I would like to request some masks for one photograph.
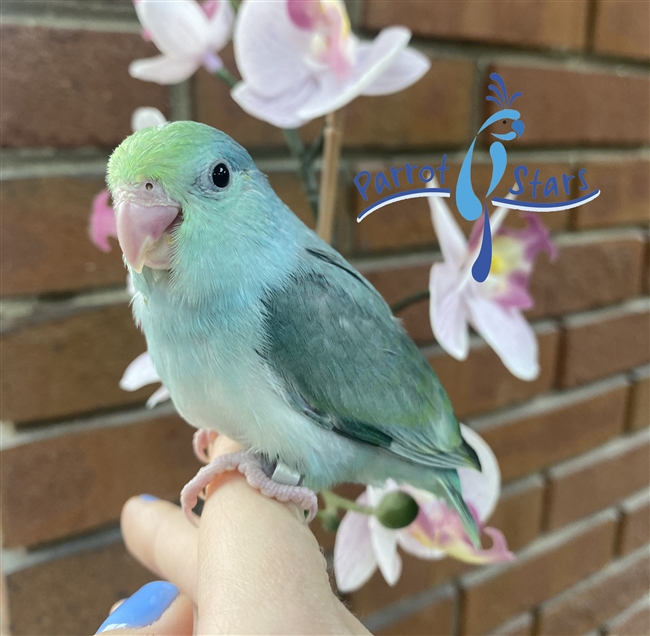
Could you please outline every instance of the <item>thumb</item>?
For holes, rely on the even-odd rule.
[[[155,581],[145,585],[118,606],[107,618],[98,629],[97,634],[168,636],[191,636],[193,632],[194,615],[192,603],[188,597],[181,594],[176,586],[164,581]]]

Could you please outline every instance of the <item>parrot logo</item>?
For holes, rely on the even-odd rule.
[[[487,118],[480,128],[463,161],[455,193],[458,210],[465,219],[475,222],[483,213],[484,217],[483,237],[480,252],[472,268],[472,277],[479,282],[483,282],[489,274],[492,257],[492,244],[487,199],[498,185],[503,177],[507,163],[507,153],[503,141],[508,141],[522,136],[524,128],[519,111],[511,108],[512,104],[522,93],[517,91],[509,98],[504,80],[496,73],[491,73],[490,78],[494,83],[487,88],[495,94],[487,96],[486,100],[497,104],[501,109]],[[497,140],[490,145],[489,152],[492,164],[491,182],[482,203],[475,193],[472,184],[472,162],[474,149],[478,135],[487,128],[498,121],[502,121],[505,125],[510,120],[512,130],[506,133],[491,133]]]

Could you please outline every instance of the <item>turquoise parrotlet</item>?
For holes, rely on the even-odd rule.
[[[244,450],[209,462],[184,489],[180,501],[189,513],[203,487],[222,471],[239,469],[263,494],[299,504],[315,515],[317,491],[345,482],[380,485],[388,478],[433,492],[458,511],[472,544],[481,545],[477,525],[462,496],[457,467],[481,468],[476,453],[463,438],[449,399],[435,374],[377,290],[336,251],[315,234],[279,199],[245,149],[223,132],[196,122],[174,122],[137,131],[115,150],[108,163],[107,180],[116,212],[118,239],[136,291],[133,301],[134,318],[146,337],[149,354],[180,415],[200,431],[195,437],[195,450],[203,459],[211,430],[236,440]]]

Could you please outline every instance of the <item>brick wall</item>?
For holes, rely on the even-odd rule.
[[[376,634],[627,634],[648,634],[649,430],[648,268],[650,75],[649,3],[623,0],[483,0],[355,0],[349,4],[359,32],[371,35],[388,24],[404,23],[414,31],[416,46],[431,56],[433,68],[416,86],[395,96],[359,99],[347,109],[342,189],[337,221],[337,244],[391,303],[426,286],[430,265],[440,256],[424,200],[402,202],[356,223],[362,204],[349,179],[363,167],[436,157],[447,151],[453,172],[483,118],[488,73],[495,70],[519,91],[527,129],[510,158],[558,176],[584,167],[603,195],[588,206],[546,217],[560,251],[555,264],[541,258],[531,283],[536,306],[528,315],[539,337],[541,374],[533,383],[515,380],[480,338],[473,339],[467,362],[453,361],[433,342],[426,301],[408,308],[401,317],[444,383],[459,416],[481,433],[497,454],[504,478],[503,496],[491,523],[503,530],[518,559],[509,565],[477,569],[451,560],[427,562],[407,557],[401,581],[390,589],[378,575],[346,600]],[[141,38],[131,2],[116,0],[5,2],[0,44],[2,161],[2,518],[4,589],[13,634],[92,634],[112,604],[152,578],[124,552],[117,529],[120,507],[128,496],[146,491],[173,500],[198,466],[190,451],[191,429],[167,406],[145,411],[148,390],[125,394],[116,385],[127,363],[144,350],[144,341],[131,322],[119,253],[101,254],[86,237],[90,200],[101,187],[108,152],[128,133],[131,111],[138,106],[156,106],[172,118],[194,118],[219,127],[250,148],[281,197],[306,221],[310,215],[277,130],[244,114],[229,98],[225,87],[201,71],[189,82],[169,89],[128,78],[128,62],[154,52]],[[333,538],[315,529],[327,551]]]

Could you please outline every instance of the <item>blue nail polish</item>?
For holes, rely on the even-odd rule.
[[[163,581],[155,581],[145,585],[122,603],[102,624],[96,633],[98,634],[112,629],[139,628],[148,626],[158,620],[179,594],[178,588],[173,584]]]
[[[148,494],[141,494],[140,497],[143,500],[149,502],[158,501],[158,498],[152,495]]]

